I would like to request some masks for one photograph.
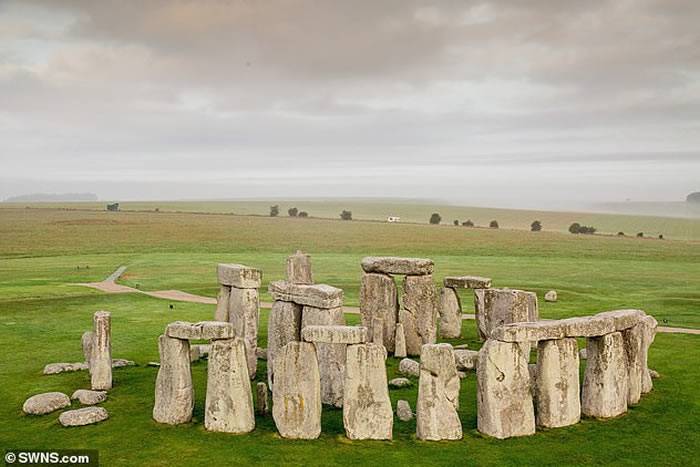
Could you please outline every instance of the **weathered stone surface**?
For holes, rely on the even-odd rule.
[[[87,362],[89,367],[90,362],[92,358],[92,350],[94,343],[94,332],[90,331],[86,331],[81,337],[81,344],[85,362]]]
[[[533,321],[538,321],[536,294],[514,289],[493,289],[475,289],[474,294],[475,310],[478,332],[482,340],[490,338],[493,330],[505,324]]]
[[[652,369],[648,369],[648,373],[651,379],[656,379],[660,378],[660,373],[659,375],[658,371]]]
[[[161,365],[158,372],[155,389],[155,402],[153,410],[153,417],[156,422],[174,425],[190,422],[194,405],[194,391],[191,374],[190,361],[189,341],[161,335],[159,339],[159,348]]]
[[[553,428],[571,425],[579,422],[581,410],[580,403],[578,346],[575,338],[566,338],[558,340],[544,340],[538,342],[538,355],[535,384],[536,390],[536,420],[539,427]]]
[[[347,437],[354,440],[374,439],[379,440],[392,440],[393,412],[388,392],[387,380],[385,364],[386,352],[382,344],[368,343],[370,344],[356,344],[348,346],[343,407],[343,421]]]
[[[89,364],[91,379],[91,386],[93,390],[108,390],[112,388],[112,367],[111,344],[111,313],[104,311],[97,311],[93,317],[93,327],[94,336]]]
[[[88,363],[84,362],[66,363],[51,363],[44,366],[43,373],[45,375],[50,375],[57,374],[65,372],[69,372],[85,370],[89,369]]]
[[[293,302],[301,305],[327,309],[341,307],[343,300],[343,290],[324,284],[307,285],[299,284],[293,284],[287,281],[274,281],[269,284],[268,290],[274,300]]]
[[[547,292],[546,292],[544,296],[544,300],[547,302],[556,302],[558,297],[556,292],[555,290],[551,290]]]
[[[440,295],[440,312],[439,333],[442,338],[459,338],[461,335],[462,319],[462,313],[460,300],[455,290],[449,287],[441,288]]]
[[[457,373],[453,349],[451,344],[424,344],[421,354],[420,374],[416,412],[417,423],[416,430],[417,439],[436,441],[445,439],[452,440],[462,439],[462,427],[457,410],[459,402],[460,379]]]
[[[268,340],[267,357],[268,387],[274,391],[273,379],[275,357],[278,350],[290,342],[301,340],[301,320],[302,306],[294,303],[281,301],[275,301],[271,308],[268,320]]]
[[[197,347],[200,358],[203,358],[208,356],[210,352],[211,348],[211,344],[198,344],[194,345],[191,345],[191,349]]]
[[[231,292],[231,287],[226,285],[221,285],[218,293],[217,300],[217,306],[215,312],[214,321],[229,322],[229,300]]]
[[[623,343],[627,361],[628,379],[628,391],[627,404],[632,406],[640,402],[642,391],[642,382],[645,370],[643,361],[644,331],[644,324],[641,322],[636,325],[626,330],[622,331]]]
[[[321,433],[321,400],[319,368],[314,344],[302,342],[290,342],[280,349],[275,358],[275,365],[272,414],[274,421],[281,436],[285,438],[298,439],[316,439]]]
[[[70,410],[62,413],[59,417],[59,421],[62,426],[67,427],[83,426],[100,422],[110,418],[107,410],[102,407],[88,407],[80,409]]]
[[[648,351],[655,338],[657,330],[658,324],[657,320],[651,316],[647,315],[642,319],[642,323],[644,326],[644,330],[642,348],[642,354],[641,359],[644,370],[642,374],[641,392],[644,394],[650,392],[653,388],[652,380],[653,376],[648,368]]]
[[[393,274],[400,275],[430,275],[433,271],[434,264],[431,259],[419,258],[384,257],[364,257],[361,262],[361,266],[364,272],[371,273]]]
[[[615,331],[623,331],[632,327],[639,323],[646,315],[643,311],[635,309],[623,309],[621,310],[617,310],[602,312],[595,315],[598,319],[611,319],[614,324]]]
[[[186,340],[226,339],[230,339],[235,337],[235,333],[233,324],[219,321],[205,321],[196,323],[192,323],[183,321],[176,321],[167,325],[165,334],[169,337]]]
[[[462,349],[467,349],[469,348],[469,344],[465,343],[456,345],[453,346],[455,350]]]
[[[267,348],[261,348],[259,346],[256,350],[256,354],[258,359],[263,360],[268,360],[268,353]]]
[[[535,433],[535,419],[530,376],[527,357],[518,343],[503,343],[489,338],[481,348],[477,368],[477,428],[481,433],[501,439],[517,436],[527,436]]]
[[[469,289],[484,289],[492,287],[492,282],[490,278],[475,276],[448,276],[444,278],[443,283],[444,287],[456,289],[458,288]]]
[[[218,340],[213,342],[208,362],[207,383],[204,426],[206,430],[210,431],[232,433],[246,433],[254,430],[255,424],[253,400],[246,360],[244,339],[236,338],[225,340]]]
[[[414,417],[411,407],[408,401],[404,400],[398,400],[396,407],[396,414],[399,420],[406,422],[412,420]]]
[[[301,336],[304,341],[317,343],[340,344],[354,344],[367,342],[367,329],[363,326],[320,325],[306,325],[302,331]]]
[[[403,287],[402,310],[400,319],[404,326],[404,332],[406,336],[407,354],[412,355],[420,355],[422,345],[435,343],[437,335],[437,323],[438,307],[436,290],[433,281],[432,275],[424,275],[420,276],[404,276]],[[406,314],[410,315],[412,319],[406,319]],[[414,334],[409,337],[409,333]]]
[[[582,392],[582,413],[590,417],[605,418],[616,417],[626,412],[629,391],[628,386],[628,373],[626,356],[622,336],[619,331],[599,337],[590,337],[587,341],[587,364],[584,376]]]
[[[198,361],[201,357],[199,346],[195,345],[190,345],[190,362],[194,362]]]
[[[322,403],[337,407],[341,407],[343,403],[343,389],[346,355],[346,344],[315,343],[321,382],[321,397]],[[302,312],[302,330],[310,325],[345,325],[345,319],[342,308],[324,309],[304,306]]]
[[[293,255],[290,255],[287,259],[286,265],[287,281],[294,284],[313,284],[312,268],[310,255],[304,253],[300,251],[296,251]]]
[[[403,358],[399,363],[399,372],[411,376],[419,376],[420,370],[420,364],[414,360],[407,358]]]
[[[112,368],[121,368],[129,366],[136,366],[136,364],[134,361],[118,358],[116,359],[112,359]]]
[[[94,405],[103,402],[107,399],[107,391],[96,391],[81,389],[74,391],[71,397],[72,400],[78,400],[81,404],[86,405]]]
[[[389,380],[388,384],[390,387],[397,388],[402,388],[410,386],[412,384],[410,380],[406,378],[398,377],[400,378],[394,378],[390,380]]]
[[[372,337],[371,341],[376,344],[384,346],[384,319],[376,317],[372,321]]]
[[[32,415],[42,415],[50,413],[56,410],[70,406],[71,403],[69,398],[66,394],[59,392],[48,392],[29,397],[24,403],[22,409],[24,413]]]
[[[399,322],[396,324],[395,343],[394,352],[394,356],[398,358],[403,358],[407,356],[406,348],[406,344],[404,331],[403,324]]]
[[[219,264],[217,268],[218,280],[219,284],[229,286],[240,288],[251,288],[256,289],[261,287],[262,281],[262,272],[258,269],[239,264]]]
[[[479,355],[479,351],[470,350],[466,349],[454,349],[454,355],[457,369],[462,370],[472,370],[476,369],[478,362]]]
[[[460,379],[463,379],[467,377],[468,373],[467,373],[464,371],[458,370],[457,373]]]
[[[258,382],[256,386],[256,390],[255,409],[257,414],[261,415],[265,415],[269,413],[269,397],[267,384],[264,382]]]
[[[587,349],[585,348],[583,348],[579,350],[579,355],[580,359],[585,360],[587,359]]]
[[[232,287],[229,302],[229,321],[233,326],[235,335],[243,339],[245,346],[245,352],[247,359],[248,374],[252,380],[255,376],[257,367],[257,354],[256,356],[259,314],[259,298],[257,289],[243,289]]]
[[[388,351],[393,352],[395,348],[395,344],[396,324],[398,320],[398,291],[393,277],[384,274],[368,273],[362,273],[360,293],[360,312],[362,320],[362,325],[368,328],[369,334],[369,338],[372,342],[376,342],[373,338],[372,330],[373,320],[378,317],[383,320],[383,337],[384,345]]]

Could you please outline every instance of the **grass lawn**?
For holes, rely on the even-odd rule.
[[[541,303],[542,317],[565,317],[624,307],[640,307],[668,326],[700,327],[700,242],[576,236],[561,233],[457,228],[441,226],[197,214],[124,212],[114,213],[44,209],[0,209],[0,339],[4,349],[0,354],[0,447],[5,448],[99,448],[102,465],[208,465],[254,463],[294,465],[364,465],[387,461],[403,465],[519,465],[606,464],[693,465],[700,454],[700,437],[695,435],[700,419],[700,336],[659,334],[650,352],[650,366],[660,372],[654,391],[622,418],[606,421],[585,420],[573,427],[539,432],[531,437],[499,441],[482,437],[476,430],[476,387],[473,373],[462,381],[460,413],[465,435],[463,441],[434,443],[415,441],[415,423],[395,421],[393,442],[351,442],[343,436],[342,411],[324,409],[322,438],[312,441],[288,441],[278,437],[271,417],[257,417],[257,429],[250,435],[235,436],[205,432],[202,424],[207,362],[194,364],[196,391],[195,421],[189,425],[169,428],[151,421],[156,370],[144,364],[158,358],[156,338],[169,321],[211,319],[213,305],[174,303],[135,294],[107,295],[74,284],[102,279],[122,263],[129,266],[121,282],[147,290],[177,289],[214,296],[216,291],[215,263],[239,261],[263,269],[266,282],[284,277],[284,257],[298,248],[311,252],[316,280],[344,288],[347,304],[357,304],[361,258],[372,253],[430,257],[436,261],[436,282],[450,274],[478,274],[492,277],[496,286],[520,287],[540,293],[555,288],[561,300],[555,304]],[[58,413],[38,417],[22,415],[22,403],[31,394],[56,390],[68,393],[90,385],[87,372],[41,376],[45,363],[81,360],[80,335],[91,327],[92,312],[102,309],[113,312],[113,356],[137,361],[140,366],[114,370],[115,386],[104,406],[110,413],[110,420],[94,426],[66,429],[57,424]],[[392,402],[406,398],[415,409],[417,384],[410,388],[390,391]],[[466,321],[462,341],[479,348],[473,323]],[[260,345],[266,345],[266,313],[262,311]],[[389,378],[396,375],[398,360],[388,359]],[[260,362],[259,375],[265,375],[265,362]],[[463,295],[465,308],[470,308],[470,297]],[[350,324],[360,317],[348,314]]]

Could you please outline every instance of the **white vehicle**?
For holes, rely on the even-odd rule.
[[[400,222],[400,217],[396,216],[391,216],[387,217],[387,222],[391,223],[395,223]]]

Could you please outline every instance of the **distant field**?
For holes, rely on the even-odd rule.
[[[522,210],[441,205],[424,202],[379,201],[356,199],[347,200],[271,201],[191,201],[161,202],[120,202],[121,210],[173,211],[268,216],[270,205],[277,204],[280,208],[280,216],[286,217],[288,208],[293,207],[306,211],[313,217],[338,219],[341,211],[345,209],[352,211],[354,220],[366,220],[385,221],[388,216],[399,216],[404,223],[427,223],[433,212],[439,212],[443,225],[452,225],[454,220],[463,221],[470,219],[478,226],[487,227],[491,220],[497,220],[501,229],[529,230],[533,220],[540,220],[545,231],[566,232],[573,222],[596,227],[601,234],[616,234],[621,231],[630,237],[642,231],[646,236],[655,237],[662,234],[666,239],[700,240],[700,218],[681,218],[654,216]],[[0,209],[17,209],[25,206],[36,207],[104,210],[107,203],[0,203]],[[678,207],[667,210],[672,213],[677,211]],[[664,209],[656,207],[657,211]]]

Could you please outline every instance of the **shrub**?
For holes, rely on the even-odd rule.
[[[279,206],[277,205],[273,205],[275,206],[270,206],[270,217],[277,217],[279,214]]]
[[[459,226],[459,224],[460,224],[458,220],[454,220],[453,223],[454,226]]]
[[[580,233],[581,227],[581,226],[579,223],[575,222],[570,225],[569,229],[568,229],[570,233],[575,234],[576,234]]]
[[[468,220],[462,223],[462,225],[466,227],[474,227],[474,222],[470,220]]]
[[[538,232],[542,230],[542,225],[540,221],[539,220],[535,220],[531,225],[531,231],[534,232]]]
[[[429,223],[432,224],[440,224],[441,220],[441,215],[440,217],[439,213],[433,213],[430,218]]]
[[[663,234],[659,234],[658,238],[661,240],[662,240],[664,239]]]
[[[493,228],[498,229],[499,227],[499,225],[497,221],[496,220],[492,220],[489,225],[490,228]]]
[[[638,232],[636,235],[637,237],[642,238],[644,236],[643,232]]]
[[[621,231],[617,233],[617,236],[625,236],[624,232]]]
[[[308,213],[305,211],[301,211],[298,213],[298,217],[305,218],[307,218],[308,217]]]
[[[298,213],[298,209],[295,207],[291,207],[293,208],[288,209],[288,215],[291,217],[297,217]]]
[[[347,210],[343,210],[340,215],[340,218],[343,220],[352,220],[352,212]]]

